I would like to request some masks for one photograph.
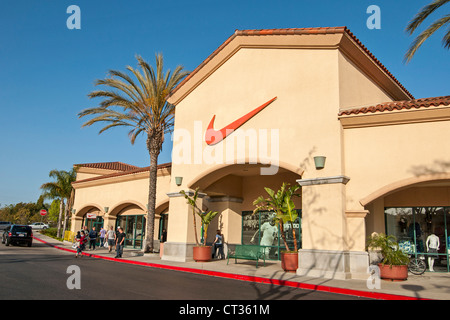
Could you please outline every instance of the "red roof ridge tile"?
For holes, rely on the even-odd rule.
[[[129,170],[126,171],[113,173],[95,177],[93,177],[73,182],[73,184],[77,184],[79,183],[92,181],[121,176],[145,172],[149,171],[150,167],[151,166],[146,166],[148,167],[135,167],[135,169]],[[157,166],[157,170],[165,169],[166,168],[170,168],[172,164],[171,162],[167,163],[164,163]]]
[[[445,96],[431,97],[416,99],[409,100],[393,101],[385,102],[374,105],[366,106],[362,106],[355,108],[351,108],[339,111],[339,116],[354,115],[372,113],[379,112],[399,110],[417,109],[422,108],[427,108],[433,106],[437,107],[440,106],[446,106],[450,105],[450,96]]]
[[[126,171],[141,168],[136,166],[121,162],[115,161],[117,162],[106,162],[90,163],[76,164],[73,166],[78,167],[85,167],[99,169],[109,170],[122,171]]]

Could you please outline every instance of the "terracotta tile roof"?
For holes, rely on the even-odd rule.
[[[239,36],[259,36],[282,35],[311,35],[324,34],[347,33],[359,46],[390,78],[409,96],[414,100],[414,97],[387,69],[360,41],[345,25],[340,27],[327,27],[305,28],[274,29],[244,30],[235,30],[234,34],[232,35],[211,54],[184,79],[177,86],[172,92],[172,94],[184,85],[190,79],[205,65],[236,37]]]
[[[72,184],[77,184],[82,182],[86,182],[104,179],[108,178],[112,178],[121,176],[135,174],[143,172],[148,172],[150,168],[149,166],[147,167],[134,167],[137,169],[128,170],[126,171],[113,173],[95,177],[85,179],[73,182]],[[157,166],[157,170],[163,170],[161,169],[171,168],[172,163],[165,163]]]
[[[85,167],[89,168],[102,169],[108,170],[123,171],[134,170],[139,168],[139,167],[120,162],[102,162],[100,163],[94,163],[76,164],[73,166]]]
[[[413,109],[426,108],[434,106],[446,106],[450,105],[450,96],[443,96],[439,97],[434,97],[418,99],[410,100],[397,101],[387,102],[371,106],[354,108],[340,111],[338,116],[353,115],[380,112],[398,110],[404,110]]]

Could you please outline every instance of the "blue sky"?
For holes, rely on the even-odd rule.
[[[149,166],[149,158],[143,135],[132,147],[127,136],[128,129],[118,128],[98,135],[99,126],[80,128],[84,120],[77,119],[77,113],[86,108],[95,106],[97,102],[86,97],[94,88],[94,81],[104,77],[109,69],[124,70],[127,65],[135,66],[137,53],[153,65],[155,52],[164,53],[166,69],[181,64],[188,70],[193,70],[237,29],[258,29],[347,26],[360,40],[416,98],[449,95],[450,53],[440,44],[444,31],[438,32],[427,41],[409,64],[403,64],[403,57],[413,38],[404,32],[407,22],[430,0],[396,0],[286,1],[229,1],[77,0],[1,0],[0,8],[0,204],[35,201],[41,193],[40,184],[51,180],[47,175],[51,169],[68,170],[76,163],[119,161],[139,166]],[[70,15],[66,11],[70,5],[78,5],[81,10],[81,30],[69,30],[65,24]],[[370,15],[366,11],[370,5],[377,5],[381,11],[381,29],[367,29],[366,22]],[[168,138],[158,163],[170,162],[171,144]],[[449,12],[448,4],[427,20],[425,25]]]

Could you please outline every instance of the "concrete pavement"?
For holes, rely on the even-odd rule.
[[[385,300],[426,299],[445,300],[450,300],[450,273],[437,273],[427,272],[420,276],[409,274],[408,279],[404,281],[394,282],[381,280],[378,286],[372,286],[372,289],[368,288],[367,280],[342,280],[306,277],[284,272],[279,261],[266,261],[266,266],[261,265],[257,269],[255,261],[238,260],[236,264],[232,258],[228,265],[226,260],[214,260],[203,263],[193,261],[179,262],[161,260],[158,253],[144,254],[140,251],[136,250],[125,249],[122,259],[114,259],[115,251],[109,253],[105,247],[90,251],[88,250],[83,253],[92,258],[99,258],[122,263],[129,263],[152,268],[161,268],[184,272],[188,272],[219,277],[287,286],[365,297]],[[61,242],[36,232],[34,235],[36,240],[40,241],[60,250],[74,253],[75,251],[68,242]]]

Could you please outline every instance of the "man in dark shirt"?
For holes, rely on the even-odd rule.
[[[95,227],[93,227],[91,231],[89,233],[89,238],[90,242],[89,244],[89,248],[90,250],[92,246],[94,251],[95,249],[96,243],[98,235],[97,230],[96,232]]]
[[[123,251],[124,243],[126,236],[126,235],[121,227],[119,227],[119,233],[117,234],[116,241],[116,249],[117,253],[115,257],[116,258],[121,258],[122,256]]]

